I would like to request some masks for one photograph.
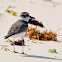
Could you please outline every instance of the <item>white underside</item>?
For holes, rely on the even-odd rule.
[[[14,40],[18,40],[18,39],[22,40],[23,39],[25,34],[27,33],[25,32],[21,32],[21,33],[13,35],[14,36],[9,37],[9,39]],[[20,16],[19,20],[24,20],[28,22],[28,20],[31,18],[29,17],[23,18],[21,17]]]
[[[21,32],[23,33],[16,34],[8,38],[11,40],[19,40],[17,39],[22,40],[23,39],[25,34],[27,33],[25,32]]]

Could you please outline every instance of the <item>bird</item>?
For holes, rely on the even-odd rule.
[[[18,20],[19,21],[17,21],[13,24],[12,25],[9,30],[6,36],[3,37],[6,39],[7,39],[13,36],[17,37],[17,35],[20,37],[21,35],[22,39],[24,42],[24,39],[23,38],[26,33],[28,26],[29,19],[33,16],[29,16],[31,15],[27,12],[22,12]],[[20,34],[20,36],[18,35],[19,34]],[[24,53],[24,52],[23,51],[23,53]]]
[[[23,32],[26,32],[28,27],[28,22],[30,18],[30,16],[28,12],[22,12],[18,20],[19,21],[17,21],[13,24],[12,25],[9,30],[6,36],[3,37],[6,39],[7,39],[12,36]]]
[[[24,45],[24,36],[25,35],[28,28],[28,23],[31,23],[31,20],[32,20],[32,22],[35,22],[31,24],[37,25],[37,24],[35,24],[36,20],[34,20],[36,18],[32,16],[30,16],[30,14],[28,12],[23,12],[20,14],[20,17],[19,17],[18,21],[15,22],[14,24],[12,24],[6,36],[4,36],[4,39],[7,39],[11,37],[14,36],[14,37],[21,37],[22,38],[22,50],[23,50],[23,45]],[[42,25],[43,28],[43,25],[42,24],[41,25],[39,25],[39,21],[38,24],[39,26],[41,26]],[[21,52],[24,54],[24,51]],[[14,52],[15,52],[15,48],[14,48]],[[33,20],[34,20],[34,21]],[[14,43],[13,44],[14,44]]]

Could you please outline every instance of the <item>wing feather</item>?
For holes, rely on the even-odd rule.
[[[20,21],[18,21],[12,25],[9,30],[7,36],[4,37],[8,37],[7,38],[11,36],[19,33],[26,32],[28,27],[28,25]]]

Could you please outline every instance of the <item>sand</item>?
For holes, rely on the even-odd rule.
[[[55,31],[60,30],[56,33],[59,35],[61,35],[61,36],[59,36],[57,37],[59,42],[49,41],[51,42],[45,41],[41,41],[35,40],[37,41],[34,41],[38,43],[32,43],[30,39],[28,43],[27,39],[28,41],[28,38],[25,38],[26,46],[24,46],[25,52],[27,55],[16,54],[16,53],[11,52],[7,51],[7,52],[0,49],[0,62],[62,62],[62,6],[62,0],[52,0],[58,4],[55,6],[50,2],[41,0],[0,0],[0,13],[4,14],[4,15],[0,17],[0,44],[5,44],[5,45],[7,44],[9,49],[12,51],[13,51],[13,46],[12,46],[8,43],[4,42],[6,41],[4,38],[4,37],[7,33],[11,25],[18,20],[19,17],[18,16],[14,16],[4,11],[7,9],[8,9],[16,11],[19,16],[21,12],[26,11],[30,13],[30,15],[34,16],[35,18],[44,24],[45,28],[46,29],[50,30],[51,29],[53,31]],[[56,49],[59,54],[55,54],[51,53],[48,52],[49,49]],[[15,46],[16,50],[16,51],[21,52],[21,46]],[[13,6],[13,8],[8,8],[9,6]],[[43,30],[41,27],[40,30]],[[0,47],[1,49],[1,45]],[[40,43],[41,42],[43,43]]]

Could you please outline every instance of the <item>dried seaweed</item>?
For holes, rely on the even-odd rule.
[[[14,16],[17,16],[17,12],[16,12],[12,10],[11,11],[8,9],[6,9],[6,12]]]
[[[56,50],[57,49],[49,49],[50,50],[47,52],[52,53],[58,54]]]
[[[9,40],[4,41],[7,42],[12,42],[12,41],[8,39]]]
[[[6,45],[0,45],[1,46],[2,46],[1,49],[2,50],[6,51],[10,51],[7,47],[9,46]]]
[[[57,36],[56,32],[54,32],[50,30],[49,32],[46,30],[42,32],[39,32],[41,31],[36,29],[38,28],[35,28],[29,27],[27,31],[25,36],[27,36],[32,40],[37,40],[35,39],[39,40],[48,41],[52,40],[53,41],[57,41]]]

